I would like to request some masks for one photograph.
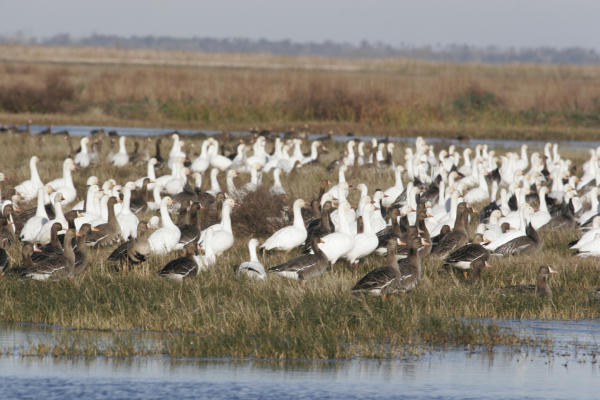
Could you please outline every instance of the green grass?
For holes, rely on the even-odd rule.
[[[220,356],[278,358],[315,358],[386,357],[401,354],[408,348],[430,345],[517,345],[527,338],[518,338],[478,321],[485,319],[580,319],[600,317],[600,307],[588,300],[588,293],[600,283],[597,260],[576,258],[570,255],[566,244],[578,234],[553,232],[544,237],[544,249],[538,256],[491,260],[493,267],[483,273],[484,285],[465,284],[461,276],[444,270],[439,259],[429,257],[424,262],[424,276],[417,289],[406,295],[384,299],[351,294],[349,289],[368,271],[384,263],[382,258],[370,256],[356,269],[339,261],[332,270],[304,285],[275,276],[269,276],[265,283],[235,276],[234,267],[247,258],[247,236],[236,235],[235,246],[219,258],[216,267],[186,282],[177,283],[161,279],[156,272],[176,254],[153,258],[137,269],[122,275],[104,261],[111,250],[91,250],[88,270],[83,276],[60,282],[38,282],[7,278],[0,280],[0,321],[41,323],[71,328],[123,332],[134,330],[174,333],[153,347],[145,348],[129,343],[126,333],[118,334],[113,344],[105,347],[83,341],[29,349],[34,353],[85,355],[165,354],[171,356]],[[14,185],[28,176],[27,158],[34,153],[40,155],[40,169],[43,182],[58,176],[65,151],[64,139],[56,137],[44,137],[45,152],[37,150],[38,137],[1,136],[3,164],[10,185]],[[306,167],[281,180],[289,193],[288,204],[298,197],[310,199],[318,192],[315,182],[325,176],[335,180],[338,172],[326,173],[323,167]],[[514,294],[502,289],[507,285],[535,282],[538,267],[547,262],[560,271],[551,281],[555,299],[550,303],[530,294]],[[76,185],[81,196],[87,176],[95,174],[102,180],[114,176],[120,183],[144,175],[145,166],[119,169],[104,164],[93,169],[75,171]],[[393,172],[362,168],[348,173],[347,178],[351,183],[368,182],[371,191],[377,187],[386,188],[393,183]],[[273,253],[261,258],[267,268],[286,260],[285,254]],[[328,143],[333,149],[322,162],[328,163],[341,149],[341,144]],[[13,246],[8,251],[15,263],[19,261],[20,246]],[[579,165],[586,154],[570,153]],[[197,139],[186,137],[185,142],[195,142],[194,149],[199,149]],[[234,231],[245,221],[234,221]],[[245,182],[248,177],[240,177],[237,184]],[[358,193],[352,192],[352,202],[356,201]],[[168,154],[167,142],[162,154]],[[271,184],[268,175],[264,184]],[[8,190],[5,182],[2,193]]]

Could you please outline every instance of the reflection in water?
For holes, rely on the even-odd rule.
[[[90,398],[94,399],[135,398],[306,398],[317,399],[340,398],[404,398],[419,399],[442,398],[456,399],[461,398],[491,399],[506,398],[556,399],[569,398],[598,398],[597,393],[600,388],[599,372],[595,362],[596,342],[593,333],[600,325],[597,321],[564,322],[550,321],[503,321],[507,325],[535,336],[555,339],[561,350],[545,353],[540,348],[500,349],[493,351],[452,350],[424,352],[420,356],[403,360],[368,360],[273,363],[259,360],[143,358],[77,358],[70,360],[61,358],[20,357],[18,351],[24,344],[51,343],[67,336],[80,335],[96,342],[109,342],[113,334],[21,325],[0,325],[0,347],[11,350],[12,355],[0,357],[0,398],[32,397],[50,399]],[[161,339],[161,335],[130,332],[129,336],[148,343]]]

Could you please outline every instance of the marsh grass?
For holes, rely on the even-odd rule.
[[[303,285],[273,275],[263,283],[235,276],[235,267],[248,258],[247,241],[253,235],[264,241],[267,235],[250,225],[240,229],[245,220],[234,217],[235,246],[219,258],[214,268],[180,284],[161,279],[156,272],[176,254],[152,258],[146,263],[124,274],[105,261],[111,249],[90,251],[89,265],[86,273],[71,280],[56,282],[37,282],[6,277],[0,280],[0,321],[41,323],[79,329],[125,332],[130,330],[168,332],[168,338],[150,347],[138,346],[119,333],[118,341],[107,346],[83,342],[65,343],[30,351],[41,354],[99,354],[103,355],[164,354],[171,356],[223,356],[271,358],[313,358],[388,357],[404,353],[408,347],[428,345],[518,345],[528,341],[479,321],[498,319],[574,319],[597,318],[600,314],[599,305],[588,300],[588,293],[600,283],[597,260],[576,258],[570,255],[566,244],[578,234],[552,232],[544,236],[544,250],[537,256],[491,260],[494,267],[483,272],[484,285],[465,283],[461,275],[442,269],[440,259],[430,257],[424,260],[424,276],[417,289],[406,295],[385,299],[351,294],[350,289],[365,273],[384,263],[380,257],[370,255],[356,269],[341,261],[322,276]],[[59,175],[66,145],[63,137],[36,137],[2,135],[1,142],[2,171],[9,177],[1,192],[28,177],[27,159],[33,154],[39,154],[41,179],[46,181]],[[294,177],[282,176],[282,182],[288,193],[287,206],[297,197],[311,199],[318,191],[316,183],[322,178],[336,179],[337,172],[327,174],[322,167],[309,166],[296,172]],[[532,294],[517,294],[502,289],[508,285],[535,282],[538,266],[548,262],[560,271],[551,281],[554,294],[554,302],[546,302]],[[103,180],[116,175],[121,183],[145,174],[145,167],[115,169],[104,163],[97,167],[74,171],[75,182],[81,197],[87,176],[94,174]],[[370,190],[393,185],[392,171],[362,168],[348,173],[350,183],[367,182]],[[279,252],[259,257],[267,268],[285,261],[289,257]],[[331,142],[332,151],[323,160],[324,165],[337,155],[342,145]],[[7,250],[15,265],[20,258],[20,247],[16,245]],[[573,153],[574,161],[580,164],[585,156]],[[270,187],[272,177],[264,176],[265,186]],[[351,201],[356,202],[359,193],[352,190]],[[165,155],[168,151],[168,141],[163,141]],[[184,140],[198,143],[198,139],[191,137]],[[472,233],[477,222],[472,218]],[[403,154],[401,146],[395,154]]]
[[[265,55],[236,55],[134,50],[0,46],[0,117],[10,122],[22,122],[31,119],[39,123],[69,123],[130,124],[169,125],[175,127],[234,129],[248,129],[253,126],[285,130],[307,124],[314,130],[361,134],[494,137],[572,139],[599,134],[600,124],[600,68],[568,66],[449,64],[397,59],[379,60],[348,60],[313,57],[277,57]]]

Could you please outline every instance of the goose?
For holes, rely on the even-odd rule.
[[[165,254],[175,249],[180,239],[181,233],[178,227],[173,222],[168,211],[168,207],[173,203],[170,197],[167,196],[162,198],[160,207],[161,223],[161,228],[152,233],[148,239],[151,253],[156,254]]]
[[[213,139],[209,154],[210,158],[210,164],[212,167],[222,171],[228,170],[232,163],[232,160],[225,156],[219,154],[219,145],[218,141],[214,140]]]
[[[314,250],[314,254],[304,254],[296,257],[284,263],[271,268],[267,271],[287,278],[301,281],[305,281],[319,276],[325,272],[331,265],[327,256],[320,247],[322,245],[323,241],[317,237],[313,237],[312,246]]]
[[[326,192],[321,196],[321,206],[327,201],[340,197],[340,193],[343,194],[343,197],[347,197],[349,192],[350,185],[346,182],[345,173],[347,169],[346,165],[342,165],[339,169],[338,174],[338,184],[333,186]]]
[[[240,275],[244,274],[252,278],[260,280],[266,280],[266,273],[263,264],[259,261],[257,256],[256,249],[259,243],[257,239],[253,238],[249,241],[248,245],[250,260],[241,263],[238,267],[236,275],[239,277]]]
[[[398,166],[394,169],[395,181],[395,185],[389,188],[384,191],[384,197],[382,201],[383,206],[390,207],[401,195],[404,191],[404,186],[402,180],[402,172],[404,171],[404,167]]]
[[[62,209],[61,202],[63,198],[61,193],[52,193],[52,203],[54,207],[55,213],[55,218],[42,225],[40,230],[36,236],[34,241],[43,245],[49,243],[51,236],[51,231],[52,225],[56,222],[60,223],[64,229],[68,229],[68,222],[64,216]]]
[[[209,195],[215,196],[222,191],[219,182],[217,178],[218,177],[219,169],[215,168],[212,168],[210,174],[210,189],[206,191]]]
[[[196,261],[198,265],[199,270],[203,271],[207,270],[212,266],[216,264],[216,255],[214,251],[212,242],[213,238],[213,233],[211,230],[207,230],[205,234],[203,239],[199,242],[200,250],[203,250],[204,254],[197,257]]]
[[[494,240],[484,246],[488,249],[493,250],[510,241],[524,235],[527,227],[527,222],[533,214],[533,208],[528,204],[524,204],[519,210],[520,214],[520,218],[519,223],[515,229],[510,229],[497,236]]]
[[[481,243],[483,240],[483,235],[479,234],[476,234],[472,242],[461,247],[449,254],[444,261],[444,265],[451,266],[456,268],[462,270],[466,279],[468,271],[473,269],[474,263],[479,262],[483,262],[486,266],[490,255],[490,251],[483,247]]]
[[[532,255],[540,251],[543,243],[537,232],[530,223],[527,226],[524,236],[520,236],[507,242],[493,250],[493,255],[509,256],[526,255]]]
[[[47,259],[24,270],[23,276],[35,280],[46,280],[50,279],[54,280],[66,278],[72,274],[75,260],[75,256],[72,245],[72,240],[75,236],[74,230],[70,229],[66,232],[65,238],[64,253]]]
[[[146,166],[147,164],[147,169],[146,176],[138,179],[134,182],[137,188],[142,188],[145,180],[149,179],[151,183],[155,182],[157,178],[156,177],[155,168],[158,164],[158,161],[153,157],[147,161]]]
[[[51,239],[47,244],[36,250],[32,256],[32,261],[35,263],[39,263],[52,257],[63,254],[64,252],[63,248],[58,238],[59,232],[63,230],[62,225],[58,222],[52,223],[51,232]]]
[[[600,232],[595,232],[593,237],[589,239],[586,243],[584,243],[578,247],[577,252],[577,257],[596,257],[600,256]]]
[[[119,262],[122,268],[125,263],[126,266],[139,264],[145,261],[147,256],[151,253],[148,237],[153,229],[152,225],[148,223],[140,222],[137,228],[137,232],[135,240],[132,238],[126,242],[119,245],[109,256],[107,260],[113,262]]]
[[[338,206],[339,212],[339,226],[338,230],[327,235],[321,238],[323,242],[319,247],[326,255],[331,265],[334,265],[336,261],[350,251],[354,246],[355,238],[354,240],[354,235],[350,230],[346,217],[346,211],[350,210],[350,205],[346,202],[341,204]]]
[[[292,225],[283,228],[277,231],[266,240],[259,248],[263,249],[267,251],[274,250],[279,250],[288,252],[294,248],[304,243],[307,237],[307,231],[303,221],[301,209],[305,207],[307,203],[302,199],[294,200],[293,209],[294,220]]]
[[[181,236],[177,248],[182,248],[188,243],[192,241],[197,242],[200,238],[201,230],[201,221],[199,217],[199,212],[202,206],[198,203],[191,202],[188,213],[188,223],[178,223],[177,225],[180,230]],[[180,220],[182,214],[180,212]]]
[[[221,212],[221,223],[210,226],[201,233],[200,242],[206,241],[215,255],[215,257],[220,255],[231,247],[234,242],[234,238],[231,225],[231,220],[230,216],[232,208],[235,206],[235,201],[230,198],[224,200]],[[211,240],[206,239],[206,235],[209,230],[211,233]]]
[[[40,231],[43,225],[47,223],[49,220],[44,204],[44,194],[46,188],[42,187],[38,189],[37,207],[35,216],[28,219],[24,225],[20,233],[19,237],[21,241],[31,242],[34,241],[37,235]]]
[[[371,224],[371,213],[376,211],[375,207],[370,202],[370,198],[368,198],[369,202],[363,209],[362,222],[363,220],[363,232],[356,235],[353,248],[348,253],[344,255],[344,258],[349,261],[352,266],[357,266],[360,259],[372,253],[378,247],[379,241],[376,234],[372,229]]]
[[[593,187],[588,193],[587,195],[590,201],[590,209],[578,216],[577,221],[580,226],[585,226],[590,223],[592,219],[600,213],[600,210],[598,198],[599,191],[597,187]]]
[[[131,194],[131,190],[135,188],[135,183],[129,181],[125,186],[123,190],[123,197],[122,206],[120,211],[117,215],[117,220],[120,227],[121,234],[122,240],[129,240],[129,237],[136,238],[137,234],[137,229],[139,222],[138,217],[132,212],[130,208]]]
[[[155,184],[155,185],[152,191],[152,197],[153,201],[151,201],[147,202],[147,208],[150,210],[156,210],[160,209],[160,206],[162,202],[161,196],[160,194],[162,190],[162,186]]]
[[[75,204],[75,206],[71,207],[71,211],[84,211],[84,213],[87,209],[87,204],[89,192],[90,187],[93,185],[98,185],[99,181],[97,177],[95,176],[90,176],[86,181],[87,192],[86,193],[86,199],[82,200]]]
[[[546,195],[548,192],[548,187],[543,187],[538,190],[539,202],[539,210],[532,215],[530,221],[535,229],[539,229],[545,225],[551,220],[551,216],[548,210],[546,200]]]
[[[75,248],[73,247],[75,258],[72,276],[81,275],[87,267],[88,255],[88,247],[86,244],[87,236],[93,229],[90,224],[84,224],[81,228],[76,234],[77,239]]]
[[[534,291],[537,295],[550,301],[552,301],[552,297],[553,297],[551,288],[549,284],[549,277],[553,274],[558,272],[549,265],[543,265],[538,270],[536,284],[530,284],[514,285],[505,287],[505,289],[514,290],[522,292],[529,292]]]
[[[37,194],[39,189],[44,187],[39,175],[37,167],[37,163],[39,162],[39,158],[36,156],[32,156],[29,161],[30,175],[30,179],[22,182],[15,187],[15,191],[23,197],[24,201],[29,201],[33,199]]]
[[[364,292],[374,295],[387,295],[397,292],[401,283],[404,278],[395,257],[396,250],[396,246],[405,244],[398,238],[389,238],[387,245],[387,261],[385,265],[371,271],[361,278],[350,290],[355,293]],[[417,278],[419,271],[412,271],[407,278]]]
[[[125,141],[126,139],[124,135],[119,138],[119,151],[113,155],[112,155],[110,159],[110,163],[115,166],[120,167],[126,166],[129,162],[129,157],[127,153]]]
[[[581,248],[581,247],[594,239],[596,233],[600,232],[600,216],[595,216],[592,221],[591,229],[586,232],[580,239],[571,245],[570,249],[577,250]]]
[[[80,144],[81,148],[80,152],[77,153],[74,158],[74,163],[78,166],[85,168],[89,166],[91,162],[91,157],[89,153],[88,152],[87,145],[89,141],[90,140],[86,137],[85,137],[81,139]]]
[[[166,278],[181,281],[181,280],[193,277],[197,275],[199,271],[198,265],[196,261],[196,257],[198,253],[198,244],[195,242],[190,242],[184,246],[184,254],[183,256],[170,261],[159,271],[159,275]]]
[[[431,254],[436,254],[443,256],[454,251],[467,243],[468,239],[468,233],[467,228],[469,211],[468,210],[468,206],[465,202],[461,202],[457,207],[456,219],[453,230],[442,238],[439,242],[438,245],[432,248]]]
[[[318,216],[320,217],[312,219],[307,225],[307,237],[305,241],[303,249],[303,253],[309,253],[311,249],[312,241],[313,237],[317,237],[320,238],[332,232],[329,215],[332,209],[332,205],[330,201],[327,201],[323,206],[319,213],[318,209],[318,202],[315,202],[317,208]]]
[[[86,244],[91,247],[104,247],[111,246],[119,242],[121,237],[121,228],[119,222],[116,217],[114,207],[117,202],[116,197],[109,197],[107,201],[107,222],[95,226],[86,239]],[[93,223],[90,225],[94,226]]]
[[[184,142],[180,140],[178,133],[174,133],[170,136],[173,140],[173,144],[169,153],[169,157],[167,161],[167,165],[169,169],[173,170],[176,163],[181,159],[185,160],[186,156],[182,149]]]
[[[281,170],[279,168],[275,168],[273,171],[273,180],[274,180],[273,184],[269,190],[270,193],[274,195],[281,196],[286,196],[286,191],[282,185],[280,179]]]
[[[208,153],[208,149],[211,143],[212,142],[208,139],[202,142],[201,148],[201,152],[199,156],[194,159],[191,165],[191,170],[195,172],[204,173],[210,166],[210,159]]]
[[[490,197],[488,185],[484,174],[480,170],[478,173],[478,186],[468,191],[463,197],[466,202],[473,204],[485,201]],[[476,162],[475,169],[479,168],[479,164]]]
[[[99,191],[99,187],[96,185],[91,185],[88,189],[85,202],[85,211],[77,213],[78,217],[77,216],[74,220],[75,227],[78,231],[84,223],[90,223],[96,219],[101,217],[101,213],[100,206],[98,199],[100,195]]]
[[[75,164],[71,158],[66,158],[63,163],[63,177],[54,180],[49,182],[48,185],[53,188],[57,192],[62,193],[63,197],[62,204],[64,205],[70,203],[74,201],[77,195],[74,185],[71,172],[75,170]]]

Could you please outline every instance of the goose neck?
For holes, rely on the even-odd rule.
[[[257,262],[259,262],[257,255],[256,248],[256,243],[254,242],[250,242],[249,245],[249,249],[250,261]]]

